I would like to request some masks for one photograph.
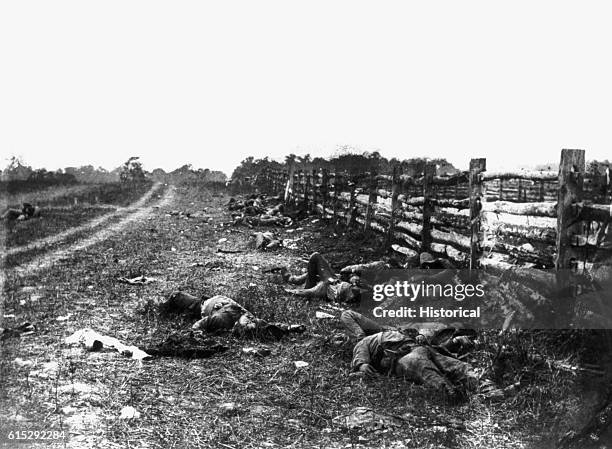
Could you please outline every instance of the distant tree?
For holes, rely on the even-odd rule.
[[[32,173],[33,173],[33,169],[25,164],[21,158],[17,156],[12,156],[9,160],[9,162],[5,169],[2,172],[2,180],[27,180]]]
[[[307,154],[303,156],[297,156],[297,162],[303,167],[311,163],[312,160],[310,154]]]
[[[121,169],[120,176],[120,181],[124,183],[137,182],[141,182],[145,181],[145,174],[142,168],[142,164],[138,161],[140,157],[130,157],[124,164]]]
[[[607,159],[603,161],[592,160],[587,163],[586,173],[590,175],[602,175],[609,166],[610,163]]]
[[[294,153],[291,153],[285,157],[285,164],[288,168],[289,167],[296,161],[297,157]]]

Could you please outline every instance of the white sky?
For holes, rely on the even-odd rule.
[[[385,157],[446,157],[460,168],[467,168],[470,157],[487,157],[489,169],[559,160],[560,148],[585,148],[589,159],[612,158],[612,47],[611,4],[603,1],[384,1],[183,1],[48,1],[8,0],[0,3],[0,156],[20,155],[32,166],[54,168],[90,164],[113,168],[134,154],[141,156],[146,168],[173,169],[185,163],[230,172],[246,156],[281,158],[290,152],[328,156],[340,145],[352,145],[362,150],[378,149]]]

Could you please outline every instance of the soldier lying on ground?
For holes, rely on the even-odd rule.
[[[40,208],[34,206],[29,203],[23,203],[21,210],[15,209],[9,209],[0,217],[4,220],[12,221],[14,220],[23,221],[32,218],[40,216]]]
[[[271,207],[268,205],[269,201],[265,195],[252,195],[246,201],[239,201],[232,197],[228,204],[229,211],[240,211],[241,213],[233,216],[234,221],[234,225],[245,224],[252,226],[289,226],[292,222],[292,217],[285,214],[285,209],[284,204],[279,203]],[[271,197],[270,201],[280,201],[281,197]]]
[[[479,380],[471,365],[458,359],[458,355],[470,351],[474,346],[475,331],[446,326],[440,323],[411,323],[397,329],[387,326],[383,326],[354,311],[344,311],[340,319],[351,337],[358,339],[353,352],[352,368],[356,372],[362,373],[366,376],[375,376],[379,374],[390,374],[408,379],[433,388],[445,394],[452,400],[464,399],[468,393],[478,389]],[[493,397],[503,396],[503,392],[493,386],[492,382],[487,381],[489,387],[485,395]]]
[[[288,293],[307,298],[313,298],[326,299],[337,302],[358,302],[363,291],[362,287],[367,287],[362,284],[360,277],[364,272],[371,271],[387,270],[393,268],[404,268],[397,260],[393,259],[386,261],[376,261],[362,264],[350,265],[340,270],[340,276],[336,275],[326,259],[316,251],[310,256],[306,273],[299,275],[291,275],[286,268],[281,269],[284,281],[294,284],[304,284],[302,289],[286,289]],[[428,253],[422,253],[420,257],[420,267],[436,269],[445,268],[451,268],[453,264],[443,259],[435,259]],[[438,281],[437,277],[441,273],[437,273],[428,277],[433,281]],[[450,274],[443,274],[444,279]]]
[[[244,214],[248,216],[254,216],[262,214],[273,216],[282,214],[284,210],[284,205],[280,203],[272,207],[266,207],[267,199],[265,195],[252,195],[248,200],[242,201],[238,201],[234,198],[230,198],[228,205],[228,209],[231,211],[243,210]],[[270,199],[274,201],[279,201],[280,197],[274,197]]]
[[[191,316],[196,316],[198,310],[201,319],[192,326],[192,330],[199,330],[210,332],[229,330],[234,334],[247,335],[267,336],[278,338],[289,333],[302,333],[306,327],[302,325],[290,325],[283,323],[269,323],[256,317],[242,306],[230,298],[220,295],[205,299],[201,299],[183,292],[174,292],[162,306],[162,310],[187,313]]]
[[[286,268],[282,268],[282,276],[285,281],[293,284],[303,284],[303,289],[286,289],[287,292],[301,297],[310,298],[326,299],[335,302],[359,302],[361,291],[359,287],[359,278],[358,274],[367,269],[374,269],[389,268],[385,262],[375,262],[370,264],[354,265],[345,268],[340,272],[345,278],[350,276],[348,282],[343,280],[337,276],[325,258],[320,253],[316,252],[310,256],[307,267],[307,272],[301,275],[291,275]]]

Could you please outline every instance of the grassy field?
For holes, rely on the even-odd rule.
[[[0,230],[0,237],[7,252],[5,263],[8,267],[17,265],[25,260],[49,249],[54,245],[48,243],[43,247],[27,249],[25,247],[32,242],[43,241],[66,232],[76,232],[76,237],[83,236],[99,223],[112,221],[119,212],[137,200],[153,187],[151,183],[134,184],[128,188],[117,183],[59,186],[42,190],[15,192],[9,198],[12,207],[19,207],[22,202],[29,202],[41,208],[41,216],[22,222],[5,222]]]
[[[19,190],[7,190],[6,203],[8,207],[19,208],[24,201],[44,208],[63,207],[85,205],[93,206],[100,205],[110,205],[124,207],[135,201],[147,190],[151,187],[151,182],[145,182],[133,185],[127,190],[120,182],[115,183],[63,185],[40,188],[23,188]]]
[[[502,386],[521,380],[521,389],[511,399],[491,404],[476,394],[465,404],[451,405],[425,388],[396,378],[356,379],[349,377],[352,345],[336,337],[342,332],[338,319],[319,320],[314,317],[317,309],[340,314],[324,302],[299,300],[285,293],[279,278],[263,270],[273,266],[287,266],[299,273],[312,251],[322,252],[337,269],[349,263],[377,260],[382,253],[380,242],[368,235],[337,231],[310,217],[289,229],[277,229],[281,238],[293,240],[291,247],[263,254],[250,248],[252,229],[228,226],[227,195],[202,188],[180,186],[160,193],[168,201],[159,208],[153,208],[161,199],[154,195],[141,219],[116,233],[43,269],[21,272],[11,269],[44,254],[13,260],[5,270],[4,327],[28,320],[38,328],[34,334],[2,341],[0,429],[64,429],[70,447],[215,447],[236,448],[255,447],[524,448],[556,447],[560,437],[587,422],[611,379],[572,372],[547,363],[535,364],[527,355],[536,352],[545,360],[607,362],[600,352],[592,353],[601,336],[572,333],[534,332],[513,334],[506,343],[504,363],[495,373]],[[111,351],[91,352],[65,345],[64,338],[85,326],[140,347],[150,347],[171,336],[186,336],[193,321],[179,316],[162,316],[156,306],[176,289],[197,295],[225,294],[240,302],[261,318],[308,325],[306,333],[276,341],[259,341],[218,334],[211,338],[229,349],[206,359],[158,358],[140,363]],[[366,407],[394,417],[394,424],[372,429],[346,429],[338,418],[357,407]],[[495,333],[483,333],[471,360],[481,372],[491,369],[491,362],[501,341]],[[150,285],[134,286],[119,282],[119,278],[140,275],[156,278]],[[243,347],[265,346],[272,352],[266,358],[243,353]],[[206,210],[206,217],[186,219],[168,212]],[[120,419],[120,411],[130,405],[141,414],[138,419]],[[309,362],[308,368],[296,369],[295,361]],[[74,235],[68,244],[86,237],[86,233]],[[242,252],[231,254],[216,251],[220,248]]]

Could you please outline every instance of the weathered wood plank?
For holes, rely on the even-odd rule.
[[[516,215],[525,215],[547,217],[557,217],[557,208],[555,203],[544,202],[522,203],[517,203],[506,201],[495,201],[493,202],[487,202],[483,204],[483,211],[501,213],[506,213]]]
[[[432,182],[435,174],[436,169],[435,164],[427,163],[425,167],[425,171],[423,179],[423,206],[422,219],[421,242],[421,252],[429,252],[431,248],[432,238],[432,234],[431,217],[434,211],[433,198],[433,186]]]
[[[558,180],[558,173],[553,171],[543,171],[521,170],[515,171],[489,171],[482,173],[481,178],[482,181],[488,181],[496,179],[523,179],[536,181],[554,181]]]
[[[482,254],[481,241],[482,237],[481,232],[481,221],[480,214],[483,207],[483,184],[480,177],[481,173],[486,170],[486,159],[482,158],[470,160],[469,180],[470,198],[469,196],[471,232],[470,241],[470,250],[469,269],[472,270],[479,268],[479,260]]]
[[[582,230],[579,222],[574,219],[574,211],[572,205],[581,201],[583,186],[585,167],[585,154],[584,150],[575,150],[563,149],[561,153],[561,160],[559,170],[559,187],[557,209],[557,239],[556,243],[557,257],[555,265],[558,270],[567,269],[572,268],[572,260],[573,256],[571,248],[572,235],[580,234]]]

